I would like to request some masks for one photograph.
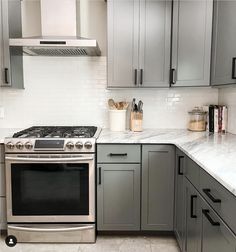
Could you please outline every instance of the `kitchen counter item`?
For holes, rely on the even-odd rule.
[[[193,131],[205,131],[206,129],[206,114],[207,114],[202,108],[196,107],[193,110],[188,112],[189,116],[188,130]]]
[[[126,127],[126,109],[124,110],[115,110],[111,109],[113,110],[109,110],[109,116],[110,130],[113,131],[125,131]]]
[[[138,102],[138,106],[135,102],[135,98],[133,98],[131,109],[130,120],[130,130],[136,132],[140,132],[142,131],[143,117],[143,112],[142,108],[143,106],[143,102],[141,100]]]

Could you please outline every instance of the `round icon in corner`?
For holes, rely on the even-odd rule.
[[[14,247],[17,243],[17,240],[15,236],[11,235],[10,235],[6,237],[5,241],[6,245],[10,247]]]

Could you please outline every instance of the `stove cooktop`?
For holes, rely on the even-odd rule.
[[[90,138],[94,137],[97,130],[97,127],[93,126],[36,126],[29,128],[16,133],[13,136],[13,138]]]

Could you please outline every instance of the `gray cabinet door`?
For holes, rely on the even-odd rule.
[[[98,176],[97,191],[97,230],[131,230],[140,230],[140,164],[98,164],[97,172]]]
[[[173,221],[174,199],[174,178],[175,156],[175,150],[174,146],[166,145],[143,145],[142,154],[142,207],[141,230],[153,230],[168,231],[173,230]]]
[[[222,1],[216,0],[214,3],[214,13],[213,36],[212,61],[211,78],[211,85],[236,84],[236,63],[233,69],[233,63],[236,59],[236,35],[235,37],[236,23],[235,15],[236,11],[236,1],[230,1],[226,0]],[[234,79],[232,78],[234,74]]]
[[[175,180],[175,212],[174,217],[175,215],[174,222],[174,229],[179,246],[182,251],[185,240],[185,228],[184,224],[185,216],[185,208],[184,187],[184,177],[185,161],[186,157],[185,156],[181,151],[177,150],[176,153],[176,159]]]
[[[210,82],[210,69],[211,47],[213,0],[173,0],[173,25],[172,48],[172,66],[171,75],[173,76],[171,81],[173,86],[208,86]]]
[[[13,0],[9,1],[5,0],[1,2],[1,13],[2,35],[2,65],[1,69],[2,75],[2,79],[1,86],[3,86],[22,89],[24,87],[23,76],[23,52],[22,48],[9,47],[9,38],[13,38],[22,37],[21,16],[21,0]]]
[[[108,27],[108,71],[108,87],[135,87],[135,81],[138,86],[137,74],[138,66],[138,54],[139,32],[139,1],[135,0],[108,0],[107,3]]]
[[[169,0],[140,0],[140,47],[139,58],[140,62],[139,65],[139,81],[140,87],[169,87],[169,79],[170,57],[171,23],[171,14],[172,2]]]
[[[202,224],[202,252],[235,252],[236,250],[236,238],[235,236],[222,220],[218,217],[212,209],[207,203],[204,203],[202,207],[203,214],[202,219],[203,217]]]
[[[201,252],[201,220],[202,222],[201,215],[201,198],[197,191],[189,181],[185,178],[185,188],[186,210],[186,239],[184,247],[185,247],[183,251],[190,252]]]

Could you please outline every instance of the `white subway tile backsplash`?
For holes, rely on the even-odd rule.
[[[118,100],[132,101],[133,96],[137,100],[141,99],[144,103],[144,128],[186,128],[188,117],[187,112],[195,106],[201,106],[205,104],[218,103],[218,90],[209,88],[183,88],[161,89],[126,89],[106,90],[106,57],[84,57],[66,58],[44,57],[24,57],[25,81],[25,90],[0,89],[0,106],[4,107],[5,111],[5,117],[0,120],[0,127],[26,127],[34,125],[95,125],[103,127],[108,127],[108,115],[107,100],[111,98]]]

